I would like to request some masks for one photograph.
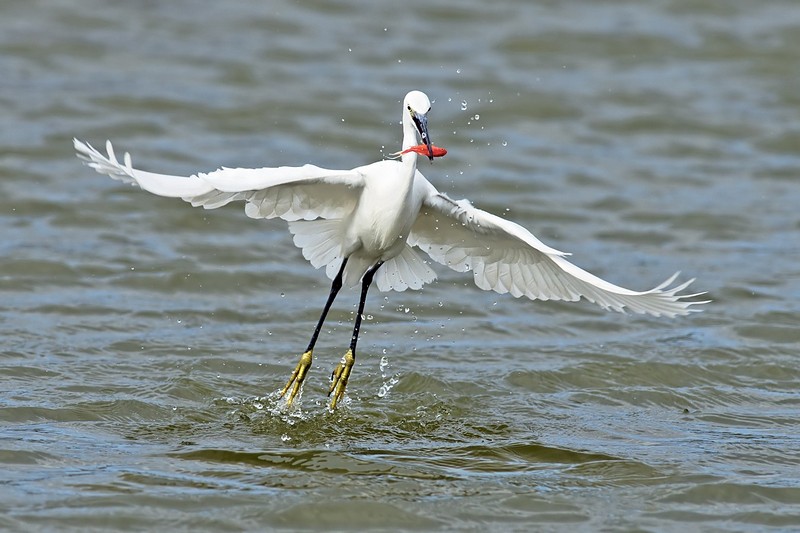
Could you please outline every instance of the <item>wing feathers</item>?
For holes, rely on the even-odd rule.
[[[357,200],[358,192],[363,185],[363,177],[358,170],[330,170],[315,166],[260,168],[256,169],[224,168],[208,173],[200,173],[187,177],[151,173],[132,168],[130,154],[125,154],[123,163],[118,162],[110,141],[106,143],[107,156],[90,146],[74,138],[73,143],[79,157],[98,172],[127,183],[135,184],[152,193],[162,196],[181,198],[195,206],[214,209],[235,201],[246,201],[245,211],[248,216],[255,218],[271,218],[278,217],[288,220],[324,218],[340,218],[353,209]]]
[[[322,219],[311,221],[301,220],[289,222],[289,230],[293,235],[294,244],[301,249],[304,257],[316,268],[328,265],[335,260],[340,258],[342,251],[342,244],[343,234],[341,228],[341,220],[329,220]]]
[[[376,272],[375,282],[380,291],[403,291],[409,288],[416,290],[421,288],[424,284],[432,282],[436,279],[435,273],[419,256],[410,246],[406,245],[399,255],[386,261],[382,267]]]
[[[124,157],[124,165],[118,162],[110,142],[106,142],[107,158],[89,144],[85,144],[73,138],[73,144],[79,158],[85,161],[88,166],[95,169],[99,173],[108,175],[113,178],[126,183],[137,184],[142,188],[154,194],[170,197],[182,197],[203,195],[213,191],[213,187],[203,182],[195,176],[189,178],[151,173],[138,170],[132,168],[130,155],[126,153]]]
[[[567,261],[567,254],[546,245],[520,225],[475,208],[466,200],[455,201],[438,192],[418,171],[414,183],[415,198],[423,206],[408,236],[408,244],[397,257],[388,259],[376,275],[376,283],[381,290],[417,289],[436,278],[435,274],[410,247],[416,245],[434,260],[460,272],[472,270],[475,283],[480,288],[532,299],[577,300],[582,297],[607,309],[672,316],[700,311],[692,307],[707,301],[685,301],[705,293],[681,294],[694,280],[674,285],[677,273],[653,289],[637,292],[607,282]],[[98,172],[127,183],[135,184],[157,195],[181,198],[195,206],[213,209],[234,201],[245,201],[245,213],[252,218],[281,218],[290,221],[290,230],[306,258],[317,268],[325,266],[329,279],[336,275],[342,262],[342,241],[341,220],[355,209],[365,179],[359,170],[329,170],[311,165],[254,169],[230,168],[184,177],[146,172],[133,168],[130,156],[126,152],[120,164],[109,141],[106,145],[106,155],[74,138],[74,146],[79,157]],[[361,257],[356,254],[348,261],[347,284],[353,285],[374,258]]]
[[[582,297],[607,309],[671,316],[700,311],[691,307],[705,302],[684,300],[705,294],[678,294],[691,284],[693,279],[670,288],[675,281],[677,273],[651,290],[639,292],[612,284],[576,266],[565,259],[566,254],[545,245],[521,226],[476,208],[466,201],[454,201],[439,192],[419,174],[417,181],[424,192],[422,209],[411,231],[409,243],[418,246],[435,260],[457,271],[472,270],[475,284],[481,289],[510,294],[515,297],[525,296],[531,299],[575,301]]]

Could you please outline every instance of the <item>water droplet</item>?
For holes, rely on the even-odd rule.
[[[501,146],[505,146],[504,147],[508,145],[507,141],[505,140],[503,140],[501,144],[503,145]]]
[[[456,74],[460,74],[461,73],[461,69],[459,68],[460,69],[456,69]]]
[[[475,114],[473,118],[476,121],[480,120],[480,116],[479,114]]]
[[[467,104],[466,100],[462,100],[461,105],[461,110],[463,111],[467,110],[468,105]]]
[[[291,437],[286,434],[282,434],[281,437],[281,439],[283,442],[287,442],[291,440]]]

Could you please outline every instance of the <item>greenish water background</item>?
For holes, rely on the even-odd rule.
[[[800,528],[800,310],[800,74],[800,4],[793,1],[512,2],[268,2],[5,0],[0,7],[0,443],[0,528],[19,530],[153,529],[234,531],[271,529],[756,531]],[[327,280],[304,261],[281,221],[247,220],[240,204],[208,212],[115,183],[80,165],[71,149],[73,135],[100,146],[109,137],[142,169],[183,174],[229,166],[317,165],[344,169],[376,160],[399,146],[399,100],[414,87],[436,99],[430,119],[432,139],[450,154],[421,170],[441,190],[516,221],[593,273],[635,289],[648,289],[679,269],[715,300],[703,314],[672,320],[607,313],[589,304],[532,302],[480,291],[465,276],[439,268],[439,281],[420,292],[371,293],[357,362],[344,408],[332,414],[323,408],[328,376],[348,341],[357,292],[342,292],[319,344],[299,412],[281,413],[275,398],[303,349],[327,292]]]

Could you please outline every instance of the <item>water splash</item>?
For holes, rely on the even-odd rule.
[[[309,420],[313,415],[302,409],[302,389],[295,399],[292,405],[287,407],[287,398],[280,398],[280,389],[266,396],[242,398],[232,397],[227,397],[217,400],[233,408],[228,415],[238,418],[248,420],[252,422],[267,418],[278,419],[291,426],[301,421]]]
[[[380,361],[380,365],[379,366],[382,377],[384,381],[379,388],[378,393],[378,397],[382,398],[386,396],[390,391],[394,385],[398,383],[399,379],[396,375],[390,376],[387,380],[387,375],[386,371],[389,365],[388,357],[383,356]]]

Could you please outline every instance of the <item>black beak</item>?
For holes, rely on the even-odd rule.
[[[412,113],[413,120],[421,139],[422,143],[426,145],[428,149],[428,156],[430,161],[434,160],[433,150],[432,145],[428,131],[427,120],[427,115],[413,112]]]

